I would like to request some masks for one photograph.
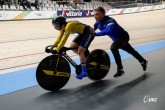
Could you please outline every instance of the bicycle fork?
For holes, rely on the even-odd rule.
[[[56,63],[54,71],[54,75],[57,76],[69,77],[70,75],[69,74],[71,73],[63,72],[57,70],[59,65],[61,65],[59,63],[61,59],[62,55],[63,54],[58,54],[57,62]]]

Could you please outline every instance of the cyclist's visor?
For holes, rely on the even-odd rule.
[[[54,28],[56,28],[60,27],[60,24],[58,23],[54,23],[52,24]]]

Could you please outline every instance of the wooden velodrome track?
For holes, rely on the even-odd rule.
[[[58,32],[54,30],[54,29],[51,24],[51,20],[47,20],[40,20],[18,21],[6,21],[0,22],[0,74],[22,69],[36,66],[47,54],[45,53],[44,52],[45,47],[54,43],[55,39],[57,38]],[[130,36],[130,43],[134,45],[137,44],[150,42],[165,39],[165,21],[164,23],[165,17],[165,10],[156,10],[158,11],[153,11],[140,13],[121,15],[111,16],[116,19],[121,26],[122,26],[129,32]],[[109,51],[109,48],[112,41],[107,37],[96,37],[90,46],[90,50],[97,48],[101,48],[106,50]],[[88,18],[80,18],[68,19],[68,21],[71,20],[77,20],[84,23],[88,24],[92,27],[95,21],[94,17],[90,17]],[[75,35],[71,35],[68,40],[66,46],[69,46],[70,42],[71,42]],[[71,51],[69,55],[77,57]]]

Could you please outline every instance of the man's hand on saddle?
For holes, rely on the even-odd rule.
[[[95,36],[95,32],[94,28],[90,27],[90,32],[93,33],[94,37]]]

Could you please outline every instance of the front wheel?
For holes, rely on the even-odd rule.
[[[38,83],[42,88],[50,91],[54,91],[59,89],[66,85],[66,84],[68,81],[70,77],[71,69],[70,71],[70,66],[68,62],[65,58],[61,57],[60,58],[59,60],[58,55],[52,55],[50,56],[49,56],[43,59],[39,64],[36,71],[36,78]],[[58,65],[57,63],[58,61]]]
[[[86,66],[87,64],[87,70],[88,76],[90,79],[95,81],[103,79],[108,73],[110,69],[110,63],[111,65],[109,55],[108,56],[107,52],[101,49],[96,49],[92,51],[89,55],[87,59]]]

